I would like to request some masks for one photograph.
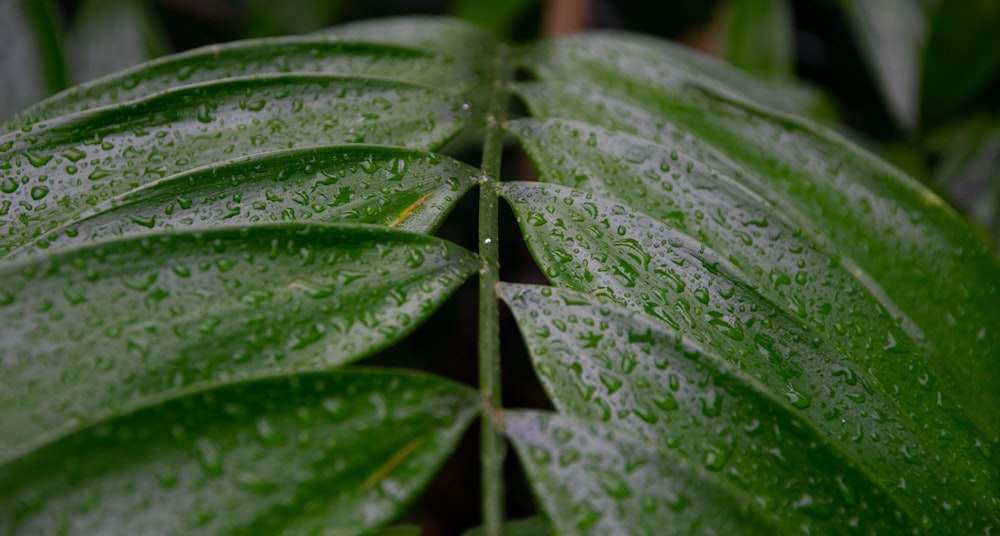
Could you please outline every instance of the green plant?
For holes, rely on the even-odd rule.
[[[513,52],[484,32],[454,20],[417,18],[357,23],[314,35],[237,43],[170,56],[70,90],[15,115],[0,138],[0,383],[0,533],[410,533],[404,526],[382,529],[409,506],[478,414],[481,418],[484,533],[499,535],[503,518],[501,466],[507,436],[524,467],[543,515],[507,528],[522,533],[654,534],[702,532],[988,532],[1000,522],[997,307],[1000,266],[984,242],[941,200],[907,176],[801,116],[819,104],[809,94],[771,85],[664,42],[623,34],[598,33],[537,43]],[[469,277],[479,274],[479,391],[424,373],[350,366],[405,337]],[[498,298],[511,309],[556,412],[503,409],[499,380]],[[499,282],[497,212],[501,196],[515,212],[526,242],[552,287]],[[457,201],[476,187],[480,195],[478,253],[431,235]],[[514,136],[533,160],[543,182],[499,181],[503,135]],[[453,147],[479,137],[483,159],[477,168],[448,157]]]

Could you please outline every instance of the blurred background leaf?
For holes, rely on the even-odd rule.
[[[328,26],[338,19],[349,1],[343,0],[283,0],[276,2],[272,0],[246,0],[244,4],[243,23],[243,30],[245,37],[258,37],[304,33],[314,31]]]
[[[730,2],[728,26],[725,39],[724,57],[728,62],[749,72],[770,78],[790,78],[793,74],[795,55],[792,19],[789,2],[785,0],[734,0]]]
[[[19,110],[65,87],[67,83],[63,61],[60,34],[51,4],[48,0],[6,0],[0,3],[0,73],[5,73],[0,79],[0,120],[4,120]]]
[[[73,84],[83,82],[114,72],[168,53],[170,48],[165,34],[149,3],[130,0],[85,0],[79,8],[73,27],[66,37],[67,62]]]
[[[918,124],[919,84],[921,76],[921,60],[928,33],[928,12],[920,0],[885,0],[874,2],[863,0],[840,0],[840,5],[848,24],[854,32],[854,37],[879,85],[885,101],[899,127],[904,130],[912,130]]]

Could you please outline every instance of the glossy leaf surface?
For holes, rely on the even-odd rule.
[[[213,164],[156,181],[84,212],[71,222],[50,232],[11,255],[113,236],[145,232],[155,229],[299,221],[321,223],[368,223],[428,234],[437,227],[457,200],[477,182],[480,171],[438,154],[387,147],[354,145],[280,151]]]
[[[774,84],[736,69],[716,59],[700,54],[675,43],[632,34],[608,32],[592,32],[553,40],[541,41],[524,50],[519,58],[525,68],[543,80],[558,80],[568,82],[586,82],[590,88],[596,89],[608,85],[652,84],[662,89],[673,88],[671,93],[679,89],[714,88],[736,98],[749,98],[777,109],[801,115],[825,117],[832,115],[830,103],[818,93],[801,86]],[[532,116],[545,117],[550,115],[528,95],[528,102]],[[567,95],[561,90],[546,91],[552,99]],[[660,93],[654,102],[663,102],[665,96]]]
[[[311,372],[289,377],[265,377],[184,392],[38,449],[26,457],[0,467],[0,532],[31,534],[69,533],[92,534],[209,534],[232,533],[313,534],[318,532],[358,535],[389,521],[407,506],[432,477],[478,410],[478,396],[473,390],[445,381],[411,373],[356,370],[341,372]]]
[[[65,221],[93,205],[169,175],[237,156],[293,147],[299,148],[340,143],[379,143],[416,148],[433,148],[445,142],[462,127],[466,115],[459,100],[433,88],[380,79],[321,77],[309,75],[275,75],[204,83],[173,90],[130,104],[61,117],[29,132],[14,132],[0,137],[0,189],[5,194],[0,209],[0,233],[8,250]]]
[[[901,532],[898,519],[902,514],[881,485],[873,485],[869,478],[798,414],[803,399],[787,400],[788,393],[770,393],[755,377],[740,370],[708,348],[679,334],[651,317],[566,289],[506,284],[499,293],[515,314],[540,378],[560,413],[612,423],[671,453],[688,464],[715,473],[734,486],[766,496],[767,517],[790,532],[799,526],[823,533],[823,526],[854,527],[861,533]],[[837,410],[831,409],[827,417],[837,418]]]
[[[303,366],[335,367],[371,354],[408,334],[478,267],[477,257],[453,244],[430,237],[366,226],[307,226],[289,224],[248,228],[220,228],[193,234],[165,234],[101,243],[0,266],[0,367],[0,447],[0,461],[20,455],[32,447],[163,391],[194,383],[262,371],[290,371]]]
[[[675,149],[673,144],[656,142],[579,122],[549,119],[512,121],[509,126],[527,148],[544,180],[587,190],[616,199],[666,224],[674,232],[693,239],[723,255],[762,298],[792,314],[788,318],[803,325],[803,337],[820,337],[856,369],[865,370],[889,393],[907,393],[895,398],[904,413],[921,415],[932,427],[952,430],[967,447],[980,440],[963,415],[955,410],[954,398],[944,398],[928,360],[848,264],[844,265],[825,243],[821,229],[800,229],[773,205],[727,174]],[[697,301],[706,302],[708,293],[695,294]]]
[[[998,507],[992,493],[1000,484],[1000,478],[980,438],[940,413],[918,414],[913,410],[927,405],[900,401],[908,395],[881,383],[868,369],[879,364],[859,363],[805,324],[788,306],[772,299],[727,258],[666,224],[622,204],[560,186],[531,183],[507,183],[500,190],[515,210],[528,245],[546,276],[556,285],[614,301],[646,315],[716,355],[757,382],[752,388],[805,420],[875,482],[886,484],[905,474],[907,492],[893,495],[921,526],[952,522],[940,504],[958,501],[975,508],[967,520],[971,528],[988,526],[997,516]],[[922,389],[918,382],[908,382],[903,388]],[[927,428],[943,433],[943,438],[927,434]],[[613,412],[605,408],[602,415],[609,419]]]
[[[507,412],[505,428],[532,483],[542,506],[557,532],[565,534],[614,534],[647,535],[704,533],[751,533],[773,530],[764,519],[752,495],[725,483],[716,475],[677,461],[674,456],[614,427],[560,415],[538,412]]]
[[[732,97],[740,90],[722,77],[693,79],[673,60],[656,61],[652,53],[670,54],[669,48],[646,43],[645,52],[655,67],[632,67],[631,63],[593,60],[569,70],[565,67],[602,42],[610,59],[635,48],[634,42],[615,43],[599,35],[591,39],[579,37],[546,43],[532,54],[530,66],[545,82],[524,85],[520,90],[534,116],[580,120],[618,132],[628,133],[675,148],[725,173],[772,204],[797,228],[808,230],[863,283],[928,358],[949,392],[957,397],[991,444],[1000,440],[1000,427],[992,409],[1000,405],[1000,330],[996,330],[995,311],[1000,301],[1000,265],[986,244],[936,195],[895,169],[820,126],[761,107],[745,98]]]
[[[813,92],[769,83],[675,46],[633,35],[598,33],[527,45],[512,58],[486,31],[451,19],[421,18],[358,22],[305,37],[268,39],[216,46],[158,60],[55,96],[0,129],[0,271],[0,533],[408,533],[409,527],[388,527],[432,476],[474,414],[492,403],[499,356],[489,343],[500,324],[480,319],[482,392],[421,375],[337,368],[382,350],[413,331],[470,275],[481,272],[481,318],[492,319],[494,291],[513,311],[540,379],[559,414],[490,407],[483,438],[496,438],[493,423],[506,425],[544,516],[506,525],[508,532],[577,534],[927,532],[982,533],[1000,525],[999,329],[1000,266],[981,240],[929,190],[823,128],[798,117],[822,115],[825,102]],[[530,249],[554,288],[494,283],[495,192],[512,205]],[[476,182],[481,183],[481,257],[429,234]],[[521,141],[545,183],[496,183],[504,130]],[[430,150],[458,154],[467,145],[483,147],[483,172]],[[502,101],[511,90],[535,118],[504,118]],[[485,495],[501,487],[486,477],[500,456],[488,446],[483,449]]]
[[[443,30],[454,27],[455,21],[428,22],[428,27],[412,28],[413,22],[396,25],[386,21],[374,26],[385,25],[387,29],[353,32],[354,25],[342,26],[330,31],[330,35],[318,35],[249,40],[205,47],[159,59],[70,89],[22,112],[8,125],[8,129],[69,113],[140,99],[173,88],[213,81],[270,74],[350,75],[380,78],[425,85],[458,94],[482,83],[483,65],[491,52],[489,35],[460,24],[450,33]],[[392,38],[395,33],[405,30],[414,38],[409,41]],[[425,41],[432,44],[442,40],[441,46],[427,48]],[[418,38],[423,34],[434,37]]]

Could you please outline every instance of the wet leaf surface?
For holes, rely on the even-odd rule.
[[[718,476],[678,460],[670,454],[617,429],[603,424],[545,412],[508,412],[505,418],[505,428],[530,479],[545,511],[557,532],[567,534],[628,534],[632,535],[754,533],[776,529],[763,518],[753,496],[723,482]]]
[[[927,359],[893,317],[902,313],[887,310],[850,263],[843,263],[824,238],[823,229],[799,227],[777,207],[734,179],[729,171],[708,165],[670,145],[578,122],[549,119],[513,121],[509,126],[533,157],[542,180],[580,188],[613,198],[663,223],[671,233],[687,237],[719,253],[760,296],[789,313],[789,320],[803,325],[802,338],[821,337],[855,369],[868,371],[878,388],[893,396],[904,414],[920,415],[925,428],[945,430],[967,449],[984,441],[947,391]],[[691,305],[710,300],[708,291],[695,291]]]
[[[431,86],[458,95],[480,85],[488,72],[482,65],[492,59],[494,45],[489,34],[467,25],[447,20],[428,20],[423,24],[401,18],[397,24],[390,20],[359,23],[334,28],[320,34],[247,40],[208,46],[145,63],[69,89],[19,113],[5,127],[10,130],[71,113],[145,98],[170,89],[207,82],[250,76],[285,74],[340,75],[363,76]],[[411,39],[400,38],[402,34],[410,35]]]
[[[876,484],[799,413],[802,398],[791,400],[786,393],[771,393],[760,381],[707,349],[643,314],[602,302],[588,295],[559,288],[505,284],[499,293],[515,315],[540,378],[560,413],[610,423],[637,436],[691,465],[718,474],[724,481],[742,491],[758,494],[766,506],[763,515],[791,532],[792,527],[807,527],[822,534],[826,527],[852,527],[860,533],[901,532],[903,514],[882,485]]]
[[[478,410],[478,395],[468,388],[424,375],[363,369],[338,372],[309,372],[286,377],[260,377],[177,393],[121,417],[88,428],[0,467],[0,532],[24,534],[245,534],[254,533],[311,534],[321,532],[358,535],[388,522],[410,504],[435,473]]]
[[[165,234],[88,245],[0,267],[0,415],[0,461],[17,456],[43,443],[163,391],[197,383],[266,371],[291,371],[304,366],[335,367],[365,357],[405,336],[431,314],[479,265],[475,256],[462,248],[436,238],[365,226],[308,226],[287,224],[245,228],[217,228],[199,233]]]
[[[901,401],[911,394],[884,385],[870,370],[881,363],[859,362],[818,333],[785,304],[774,300],[752,283],[732,261],[674,228],[618,202],[556,185],[511,182],[503,185],[500,192],[513,206],[530,250],[553,285],[587,293],[599,299],[616,302],[661,324],[754,380],[753,390],[804,420],[874,482],[886,487],[919,527],[956,523],[941,505],[959,502],[972,508],[965,521],[970,530],[988,526],[996,520],[998,507],[992,492],[1000,485],[1000,477],[983,440],[958,418],[952,419],[940,411],[924,414],[921,401]],[[610,419],[615,412],[599,406],[593,410]],[[919,383],[905,386],[922,389]]]
[[[62,117],[26,132],[17,131],[0,137],[0,190],[5,194],[0,209],[0,232],[4,249],[15,247],[68,220],[93,205],[172,174],[242,155],[256,154],[272,150],[346,143],[375,143],[427,149],[441,145],[461,129],[468,114],[458,99],[434,88],[384,80],[303,75],[280,75],[225,80],[172,90],[135,103]]]
[[[732,78],[693,76],[691,67],[671,57],[656,61],[654,53],[670,56],[669,48],[650,43],[616,42],[599,35],[591,39],[584,36],[548,42],[525,56],[527,66],[543,80],[521,86],[519,91],[535,117],[573,119],[670,146],[722,171],[772,204],[796,227],[821,231],[814,234],[888,310],[935,369],[945,389],[962,402],[963,410],[975,421],[990,444],[999,444],[1000,432],[994,409],[1000,405],[1000,330],[996,329],[995,311],[1000,303],[1000,264],[986,243],[943,201],[919,183],[819,125],[757,105],[752,100],[781,109],[790,108]],[[651,64],[631,66],[631,60],[622,59],[629,52]],[[596,58],[599,43],[606,59]],[[747,97],[735,97],[745,85]]]
[[[12,252],[12,256],[118,235],[146,233],[152,230],[301,221],[317,223],[368,223],[423,233],[434,231],[456,202],[477,182],[481,171],[438,154],[379,146],[334,146],[300,150],[280,151],[218,163],[161,179],[84,212],[71,222],[49,232],[34,242]]]

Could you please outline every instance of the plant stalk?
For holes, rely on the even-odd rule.
[[[503,464],[506,453],[506,444],[501,434],[502,412],[500,369],[499,307],[496,290],[499,280],[498,227],[498,204],[497,185],[500,179],[503,138],[502,122],[507,110],[507,88],[510,74],[508,50],[502,46],[498,48],[495,85],[487,116],[486,132],[483,149],[482,169],[483,173],[480,183],[479,212],[479,252],[482,263],[479,280],[479,323],[478,342],[480,390],[482,395],[484,415],[481,421],[481,463],[483,524],[486,536],[501,536],[504,518],[504,495]]]

